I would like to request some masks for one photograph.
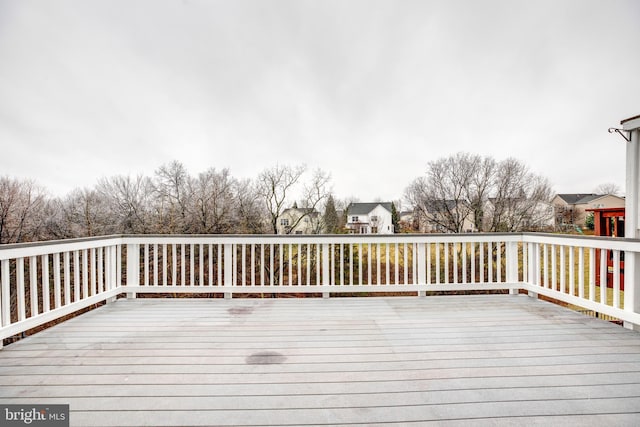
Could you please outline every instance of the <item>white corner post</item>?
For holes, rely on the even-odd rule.
[[[506,242],[506,279],[507,283],[511,284],[515,284],[519,281],[518,274],[518,242]],[[518,295],[518,288],[511,288],[509,292],[511,296],[512,295]]]
[[[631,141],[626,144],[626,173],[625,204],[625,238],[640,239],[640,115],[621,122],[622,130],[626,132]],[[640,254],[633,252],[625,252],[625,270],[624,311],[640,312]],[[625,328],[640,330],[640,326],[625,322]]]
[[[140,283],[140,279],[139,275],[140,271],[140,244],[127,244],[126,249],[127,249],[126,260],[126,287],[138,287]],[[136,299],[136,292],[126,292],[127,299]]]
[[[113,246],[109,246],[105,248],[105,286],[106,290],[111,290],[120,286],[121,281],[121,277],[118,271],[118,264],[121,260],[118,256],[120,244]],[[115,295],[106,299],[107,304],[114,302],[117,298]],[[65,258],[65,280],[69,275],[67,274],[66,265],[68,265],[67,258]],[[65,257],[68,255],[65,252]]]

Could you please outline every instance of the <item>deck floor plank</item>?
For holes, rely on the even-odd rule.
[[[249,425],[404,425],[436,423],[440,425],[640,425],[640,334],[525,296],[485,295],[477,296],[342,298],[320,299],[151,299],[121,300],[75,318],[1,349],[0,354],[0,404],[70,403],[71,425]]]

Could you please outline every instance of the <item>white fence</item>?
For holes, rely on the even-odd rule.
[[[525,291],[532,295],[544,295],[562,302],[618,318],[632,325],[640,325],[640,308],[635,300],[634,281],[624,277],[624,263],[634,259],[640,248],[640,241],[537,234],[508,234],[409,235],[374,236],[370,235],[298,236],[114,236],[102,238],[0,246],[0,339],[10,337],[82,309],[125,295],[130,298],[142,293],[173,294],[195,293],[218,294],[229,297],[234,294],[313,293],[327,297],[332,294],[347,293],[413,292],[422,295],[435,291],[488,291],[507,290],[513,294]]]

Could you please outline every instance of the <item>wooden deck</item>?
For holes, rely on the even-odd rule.
[[[295,299],[153,299],[121,300],[73,319],[0,350],[0,404],[71,404],[71,425],[83,426],[182,425],[429,425],[601,425],[636,426],[640,424],[640,333],[523,296],[497,296]]]

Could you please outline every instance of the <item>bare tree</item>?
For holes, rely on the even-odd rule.
[[[236,189],[236,209],[234,217],[234,232],[244,234],[260,234],[265,232],[266,226],[264,219],[267,215],[262,197],[255,184],[250,180],[245,180],[237,181],[235,185]]]
[[[468,208],[471,213],[475,230],[482,230],[485,213],[485,203],[491,191],[496,172],[496,161],[492,158],[488,157],[482,158],[479,155],[461,155],[459,159],[464,159],[469,175],[470,173],[469,187],[467,191],[466,198],[468,202]]]
[[[63,238],[84,237],[111,234],[117,231],[110,216],[107,198],[102,194],[95,190],[85,188],[74,190],[63,199],[56,199],[51,201],[48,207],[50,209],[48,227],[49,233],[56,238]]]
[[[139,174],[137,177],[133,178],[129,176],[117,176],[110,178],[100,180],[97,187],[97,191],[105,197],[109,212],[117,228],[116,232],[123,233],[148,233],[154,231],[149,209],[151,205],[151,196],[154,188],[150,179]]]
[[[425,177],[416,177],[405,190],[404,194],[404,198],[409,205],[412,206],[414,219],[417,223],[424,224],[428,221],[427,196],[426,192],[427,182]],[[421,227],[417,227],[419,230]]]
[[[426,223],[438,230],[459,233],[472,226],[474,230],[497,231],[512,231],[538,227],[549,219],[550,211],[548,206],[551,190],[547,180],[530,172],[525,165],[514,159],[508,159],[499,163],[489,157],[458,153],[458,154],[429,163],[426,176],[415,179],[405,191],[405,197],[413,207],[414,213],[422,223]]]
[[[172,163],[162,165],[155,173],[155,178],[153,182],[153,186],[155,191],[155,200],[154,212],[158,220],[158,224],[161,232],[170,233],[182,233],[189,232],[190,225],[188,218],[189,205],[191,202],[191,193],[189,185],[190,178],[186,169],[183,164],[177,161],[170,162]]]
[[[477,165],[477,158],[464,153],[460,153],[456,155],[429,162],[426,176],[415,179],[405,191],[405,197],[413,205],[415,214],[435,228],[444,231],[458,233],[464,230],[465,221],[470,219],[473,211],[469,197],[473,192],[471,185],[473,181],[473,174]]]
[[[191,222],[190,231],[197,233],[221,234],[232,232],[234,227],[233,220],[233,213],[237,207],[234,192],[237,188],[236,181],[231,177],[228,168],[219,172],[212,168],[200,174],[196,178],[189,181],[190,192],[192,202],[188,208],[191,213]]]
[[[295,193],[302,185],[301,213],[289,227],[291,231],[302,221],[314,212],[326,199],[330,193],[329,188],[330,174],[318,169],[314,172],[309,182],[305,183],[300,182],[306,170],[305,166],[294,167],[277,165],[275,167],[264,170],[258,177],[258,191],[266,206],[270,231],[277,235],[278,229],[278,219],[288,205],[292,205],[295,200]]]
[[[614,195],[618,196],[622,193],[620,188],[617,184],[611,183],[604,183],[599,185],[593,190],[595,194],[602,195]]]
[[[516,159],[510,158],[499,163],[495,175],[494,196],[491,200],[491,213],[488,223],[487,231],[504,231],[509,232],[542,228],[545,224],[553,218],[553,211],[549,203],[551,196],[551,188],[547,180],[530,172],[527,167]]]
[[[286,205],[291,197],[292,188],[298,183],[306,169],[305,165],[294,168],[287,166],[276,165],[275,167],[264,170],[258,177],[258,190],[264,201],[269,217],[270,230],[277,235],[277,222]]]
[[[38,186],[32,180],[22,180],[6,177],[0,177],[0,244],[22,242],[38,238],[45,225],[42,218],[38,214],[45,204],[46,196],[44,189]]]
[[[305,207],[307,211],[306,216],[301,216],[292,225],[292,229],[304,219],[312,216],[319,215],[319,209],[321,205],[325,204],[331,194],[330,183],[330,174],[325,172],[320,169],[316,169],[313,173],[311,180],[304,185],[303,198],[301,202]],[[323,228],[323,222],[318,218],[316,219],[310,218],[313,226],[312,232],[315,234],[321,233]]]
[[[76,189],[63,198],[48,199],[41,188],[30,182],[0,177],[0,243],[20,242],[40,238],[67,238],[122,233],[260,233],[277,230],[277,219],[286,207],[297,201],[304,207],[294,226],[308,218],[315,227],[314,232],[320,233],[321,221],[314,221],[317,211],[328,198],[330,175],[319,169],[307,175],[305,166],[292,167],[279,166],[263,171],[256,180],[238,180],[232,177],[228,169],[217,170],[212,168],[192,178],[181,163],[174,161],[158,168],[152,178],[144,176],[115,176],[101,179],[94,188]]]

